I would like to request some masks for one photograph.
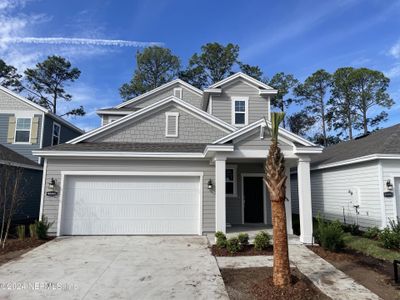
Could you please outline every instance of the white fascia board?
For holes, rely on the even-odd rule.
[[[218,94],[222,93],[222,89],[220,88],[209,88],[207,89],[206,90],[205,88],[204,93],[214,94]]]
[[[259,94],[262,95],[276,95],[278,92],[278,90],[273,89],[270,89],[266,90],[259,90]]]
[[[204,157],[208,157],[210,153],[211,154],[217,152],[233,152],[234,150],[234,146],[232,145],[207,145],[204,151]]]
[[[225,84],[238,78],[242,78],[250,82],[254,85],[258,87],[261,87],[268,90],[275,90],[270,86],[269,86],[262,82],[257,80],[252,77],[245,74],[241,72],[238,72],[220,81],[209,86],[209,89],[217,88],[218,87]]]
[[[145,93],[138,96],[132,99],[126,101],[114,107],[116,108],[120,108],[138,101],[146,97],[163,90],[177,83],[178,83],[193,91],[201,96],[203,95],[203,91],[199,89],[180,79],[176,79],[174,80],[169,82]]]
[[[307,147],[296,147],[295,145],[294,149],[294,153],[297,154],[318,154],[322,153],[323,149],[322,147],[315,147],[311,146]]]
[[[129,120],[136,118],[154,110],[168,103],[173,102],[183,107],[188,109],[188,110],[213,122],[213,123],[225,128],[229,131],[234,131],[236,128],[217,118],[184,101],[173,96],[170,96],[153,104],[121,118],[113,122],[93,130],[81,136],[67,142],[67,143],[71,144],[75,144],[86,139],[94,136],[109,129],[113,128]]]
[[[260,120],[255,122],[241,128],[232,133],[213,142],[212,144],[222,144],[226,142],[242,135],[256,128],[262,124],[263,124],[263,120]]]
[[[172,152],[120,152],[86,151],[65,151],[37,150],[32,152],[34,156],[50,157],[98,157],[121,158],[204,158],[204,153]]]
[[[337,162],[325,164],[323,164],[316,166],[311,167],[311,170],[317,170],[330,168],[343,166],[353,164],[371,161],[374,160],[382,159],[387,160],[400,160],[400,155],[396,154],[371,154],[373,155],[368,155],[356,158],[354,158]]]
[[[130,111],[126,110],[117,111],[113,110],[103,110],[101,111],[96,111],[96,114],[99,115],[127,115],[135,112],[139,110],[134,110]]]

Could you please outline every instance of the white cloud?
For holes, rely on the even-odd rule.
[[[385,72],[385,75],[390,78],[392,78],[399,77],[400,75],[400,63],[396,63],[395,65],[391,67],[388,71]]]
[[[389,53],[389,54],[395,58],[399,59],[400,57],[400,40],[390,48]]]

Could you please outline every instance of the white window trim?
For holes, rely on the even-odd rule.
[[[31,117],[20,116],[16,116],[15,119],[15,125],[14,140],[14,144],[31,144],[31,136],[32,126],[33,118]],[[23,129],[21,130],[17,130],[17,123],[18,119],[30,119],[30,126],[29,130]],[[17,131],[28,131],[29,133],[29,141],[27,142],[20,142],[16,141]]]
[[[57,127],[58,125],[59,129],[58,144],[56,145],[60,144],[61,134],[61,126],[60,124],[53,121],[52,132],[51,139],[52,137],[51,144],[52,146],[56,146],[53,143],[54,133],[54,129],[56,125]]]
[[[237,197],[237,165],[226,165],[226,170],[231,169],[233,170],[233,193],[231,194],[226,193],[226,196],[229,197]],[[225,175],[226,177],[226,174]]]
[[[179,120],[178,122],[179,116],[179,112],[167,112],[165,113],[166,119],[165,132],[165,136],[168,137],[178,137],[178,127]],[[170,117],[175,117],[175,134],[169,134],[168,131],[168,118]]]
[[[243,127],[248,125],[248,113],[249,115],[248,108],[248,103],[249,97],[243,96],[233,96],[235,97],[231,97],[231,124],[237,127]],[[235,102],[238,101],[245,101],[245,123],[243,124],[236,124],[235,121]]]
[[[183,98],[183,92],[182,88],[174,88],[173,91],[173,95],[178,98],[181,99]],[[179,92],[179,96],[176,96],[176,92]]]

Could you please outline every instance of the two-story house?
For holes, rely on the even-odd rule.
[[[271,207],[263,181],[264,165],[270,143],[270,102],[277,90],[242,73],[237,73],[204,89],[200,90],[179,79],[175,80],[114,107],[97,111],[102,120],[102,126],[62,145],[45,148],[33,153],[46,159],[43,191],[54,190],[49,182],[55,182],[57,196],[42,194],[41,210],[55,225],[49,230],[56,235],[127,234],[201,234],[218,231],[226,232],[226,225],[247,224],[271,224]],[[301,241],[308,243],[312,241],[312,218],[310,188],[310,156],[320,153],[323,149],[286,130],[281,128],[279,142],[285,156],[288,174],[287,191],[287,219],[289,232],[292,232],[289,169],[297,165],[298,173]]]
[[[23,179],[21,183],[22,194],[23,198],[19,206],[15,220],[28,220],[37,219],[39,215],[40,199],[42,183],[43,164],[41,158],[32,155],[32,151],[48,146],[58,145],[81,135],[83,131],[73,125],[55,114],[31,101],[1,86],[0,87],[0,164],[7,164],[12,166],[21,168],[23,171]]]

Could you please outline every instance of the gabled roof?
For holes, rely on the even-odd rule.
[[[271,124],[268,120],[267,123],[264,119],[260,119],[260,120],[250,124],[220,139],[216,140],[213,144],[222,144],[226,143],[243,135],[261,126],[268,126],[268,128],[271,128]],[[299,136],[283,128],[279,128],[279,135],[289,140],[293,143],[295,147],[316,147],[319,149],[315,144]]]
[[[135,112],[121,118],[113,122],[93,130],[66,143],[75,144],[81,142],[87,139],[111,129],[124,123],[157,110],[171,103],[174,103],[186,109],[194,115],[206,120],[215,126],[218,127],[227,132],[232,132],[237,129],[235,127],[208,113],[174,96],[171,96],[166,98]]]
[[[203,95],[203,91],[199,89],[180,79],[176,79],[149,91],[134,98],[126,101],[114,107],[120,109],[121,108],[125,106],[141,100],[142,99],[161,91],[170,87],[177,83],[182,85],[201,96]]]
[[[255,79],[252,77],[241,72],[238,72],[224,79],[209,86],[208,89],[212,89],[219,88],[219,87],[239,78],[243,79],[247,81],[258,88],[264,89],[267,90],[271,90],[271,93],[277,93],[277,90],[276,90],[270,86],[260,81]]]
[[[0,164],[8,164],[14,166],[32,169],[35,169],[42,170],[42,166],[12,150],[7,147],[0,144]]]
[[[392,157],[398,155],[400,156],[400,124],[398,124],[387,128],[379,130],[361,138],[343,142],[328,147],[323,150],[323,153],[312,162],[312,166],[316,168],[333,167],[346,162],[347,164],[363,161],[362,157],[368,160],[373,159],[378,159],[380,154],[383,157]]]
[[[34,108],[39,110],[53,118],[64,125],[72,128],[77,131],[81,133],[84,133],[84,131],[74,125],[61,117],[58,116],[49,110],[37,104],[6,88],[2,86],[0,86],[0,90],[6,93],[7,93],[17,99]]]

